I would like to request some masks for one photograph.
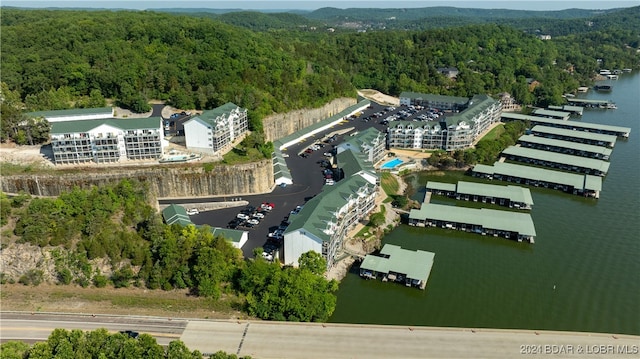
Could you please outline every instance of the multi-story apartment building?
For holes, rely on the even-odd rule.
[[[404,98],[406,104],[435,107],[439,102],[439,108],[450,108],[457,112],[452,115],[446,115],[435,121],[394,121],[390,123],[387,132],[387,143],[389,148],[436,149],[442,149],[448,151],[467,148],[473,145],[474,141],[494,123],[500,121],[501,113],[501,103],[486,95],[476,95],[465,103],[463,108],[462,100],[454,100],[460,98],[451,98],[445,103],[447,96],[441,96],[446,99],[424,101],[421,96],[419,101],[408,101],[408,97],[401,97],[401,102]],[[402,93],[406,96],[409,93]]]
[[[74,164],[90,162],[103,163],[127,160],[158,159],[162,156],[163,148],[163,132],[161,126],[162,120],[159,116],[149,118],[76,120],[52,122],[50,136],[55,164]]]
[[[299,213],[291,215],[289,219],[291,223],[284,233],[284,258],[285,264],[297,266],[300,255],[311,250],[322,254],[327,262],[327,270],[334,265],[347,233],[351,230],[375,208],[375,199],[379,186],[378,176],[371,163],[365,159],[364,154],[349,150],[336,154],[338,165],[344,172],[345,178],[339,181],[333,186],[325,186],[324,190],[306,203]]]
[[[186,146],[188,149],[202,152],[215,153],[227,148],[237,139],[248,133],[248,125],[247,110],[239,107],[232,103],[228,103],[212,110],[205,111],[200,115],[194,117],[184,123]]]
[[[361,153],[366,156],[366,160],[374,165],[384,158],[386,145],[386,138],[385,134],[372,127],[371,127],[351,137],[344,142],[338,145],[336,149],[337,153],[349,150]]]

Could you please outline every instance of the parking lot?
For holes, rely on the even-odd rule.
[[[339,143],[349,139],[351,134],[373,127],[384,133],[387,127],[386,122],[395,116],[395,120],[413,120],[424,114],[429,113],[428,109],[417,110],[402,106],[395,108],[378,105],[374,103],[359,116],[345,121],[313,137],[300,142],[282,151],[288,155],[286,161],[293,178],[293,184],[285,187],[276,186],[271,193],[245,196],[229,196],[225,198],[165,200],[161,204],[213,201],[220,201],[233,197],[248,201],[254,213],[258,210],[263,203],[273,203],[273,208],[260,219],[258,224],[247,225],[234,222],[245,208],[244,206],[204,212],[191,216],[192,221],[197,224],[205,224],[215,227],[227,228],[232,227],[249,232],[249,239],[242,249],[246,258],[253,257],[253,249],[259,247],[268,248],[273,250],[281,249],[282,240],[270,240],[269,235],[283,225],[291,212],[322,191],[327,182],[326,164],[321,161],[327,161],[332,156],[328,156]],[[339,174],[331,172],[331,179],[334,183],[340,180]]]

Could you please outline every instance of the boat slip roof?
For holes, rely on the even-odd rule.
[[[498,185],[472,182],[460,181],[456,184],[429,181],[426,186],[427,190],[432,189],[451,191],[461,194],[477,195],[481,196],[497,198],[507,198],[512,201],[515,202],[525,203],[529,205],[533,205],[533,201],[530,190],[524,187],[508,185]]]
[[[610,163],[602,160],[585,157],[570,155],[554,152],[518,146],[510,146],[501,153],[508,155],[555,163],[595,170],[606,174],[609,169]]]
[[[496,162],[492,165],[488,165],[478,164],[473,168],[473,172],[488,174],[495,174],[533,180],[543,182],[566,185],[581,190],[602,191],[602,177],[598,176],[579,174],[559,171],[523,165],[501,162]]]
[[[578,138],[604,142],[611,145],[612,148],[615,143],[618,137],[611,135],[583,131],[566,129],[562,128],[553,127],[547,126],[537,125],[532,128],[531,132],[539,132],[537,133],[556,135],[560,136]]]
[[[570,113],[561,111],[550,110],[540,109],[535,109],[533,112],[535,115],[540,116],[558,118],[562,118],[560,119],[566,120],[570,117]]]
[[[480,209],[428,203],[423,203],[420,209],[411,209],[409,216],[410,219],[426,220],[426,219],[457,223],[462,223],[481,226],[486,229],[500,230],[512,232],[516,232],[522,235],[532,236],[536,235],[535,227],[531,215],[527,213],[516,212],[483,208]]]
[[[612,152],[612,149],[606,147],[586,144],[575,142],[547,138],[539,136],[531,135],[523,135],[517,140],[520,142],[524,142],[541,145],[545,145],[554,147],[570,149],[574,150],[603,155],[606,156],[610,156]]]
[[[600,131],[604,131],[623,134],[630,134],[631,129],[627,127],[599,124],[577,121],[570,121],[572,120],[565,121],[556,119],[552,119],[516,113],[503,112],[501,116],[502,118],[516,120],[530,121],[534,124],[546,124],[558,127],[576,129],[582,131],[593,130]]]
[[[361,269],[371,270],[381,273],[386,273],[393,272],[406,275],[407,278],[421,280],[426,282],[428,278],[434,262],[435,253],[419,250],[414,251],[401,248],[400,246],[389,244],[385,244],[380,253],[386,257],[371,255],[366,255],[360,266]]]

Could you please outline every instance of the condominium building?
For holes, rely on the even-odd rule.
[[[420,97],[420,101],[411,101],[409,97],[404,97],[406,104],[428,106],[433,107],[439,104],[439,108],[450,109],[458,112],[444,116],[438,121],[394,121],[390,123],[387,132],[387,142],[389,148],[434,149],[442,149],[448,151],[467,148],[473,145],[474,141],[493,124],[500,121],[501,113],[501,103],[486,95],[476,95],[465,103],[459,98],[441,96],[436,99],[429,97],[429,102]],[[406,96],[407,92],[402,94]]]
[[[236,139],[240,138],[248,132],[248,123],[247,110],[239,107],[232,103],[228,103],[212,110],[205,111],[201,114],[194,117],[184,123],[186,146],[188,149],[202,152],[215,153],[230,147]]]
[[[351,230],[375,208],[375,199],[379,186],[379,179],[371,163],[365,159],[363,154],[348,150],[337,154],[338,165],[344,172],[345,178],[339,181],[333,186],[325,186],[324,190],[306,203],[302,209],[296,214],[292,214],[289,219],[291,223],[284,233],[284,260],[285,264],[297,266],[300,255],[311,250],[322,254],[327,262],[327,270],[334,265],[347,233]]]
[[[386,137],[383,133],[372,127],[350,137],[344,142],[337,146],[337,153],[349,150],[364,154],[367,161],[375,165],[377,163],[385,157]]]
[[[162,156],[163,146],[163,132],[161,126],[162,119],[158,117],[149,118],[117,119],[112,118],[108,119],[76,120],[52,122],[50,136],[55,164],[76,164],[89,162],[104,163],[128,160],[158,159]]]

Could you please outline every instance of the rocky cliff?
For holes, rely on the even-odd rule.
[[[266,141],[274,141],[325,119],[343,110],[348,107],[353,105],[357,102],[355,98],[340,98],[334,100],[320,108],[299,110],[286,113],[273,115],[263,119],[263,125]]]
[[[258,162],[231,166],[215,165],[212,169],[206,170],[202,163],[198,163],[178,165],[165,165],[153,167],[139,167],[131,168],[127,167],[89,168],[80,173],[71,173],[55,175],[27,175],[5,176],[1,177],[1,191],[8,193],[17,193],[23,191],[32,195],[45,196],[57,196],[76,187],[87,188],[117,182],[125,178],[136,179],[148,184],[151,191],[158,198],[173,197],[190,197],[263,193],[271,191],[273,184],[273,167],[270,159]]]

